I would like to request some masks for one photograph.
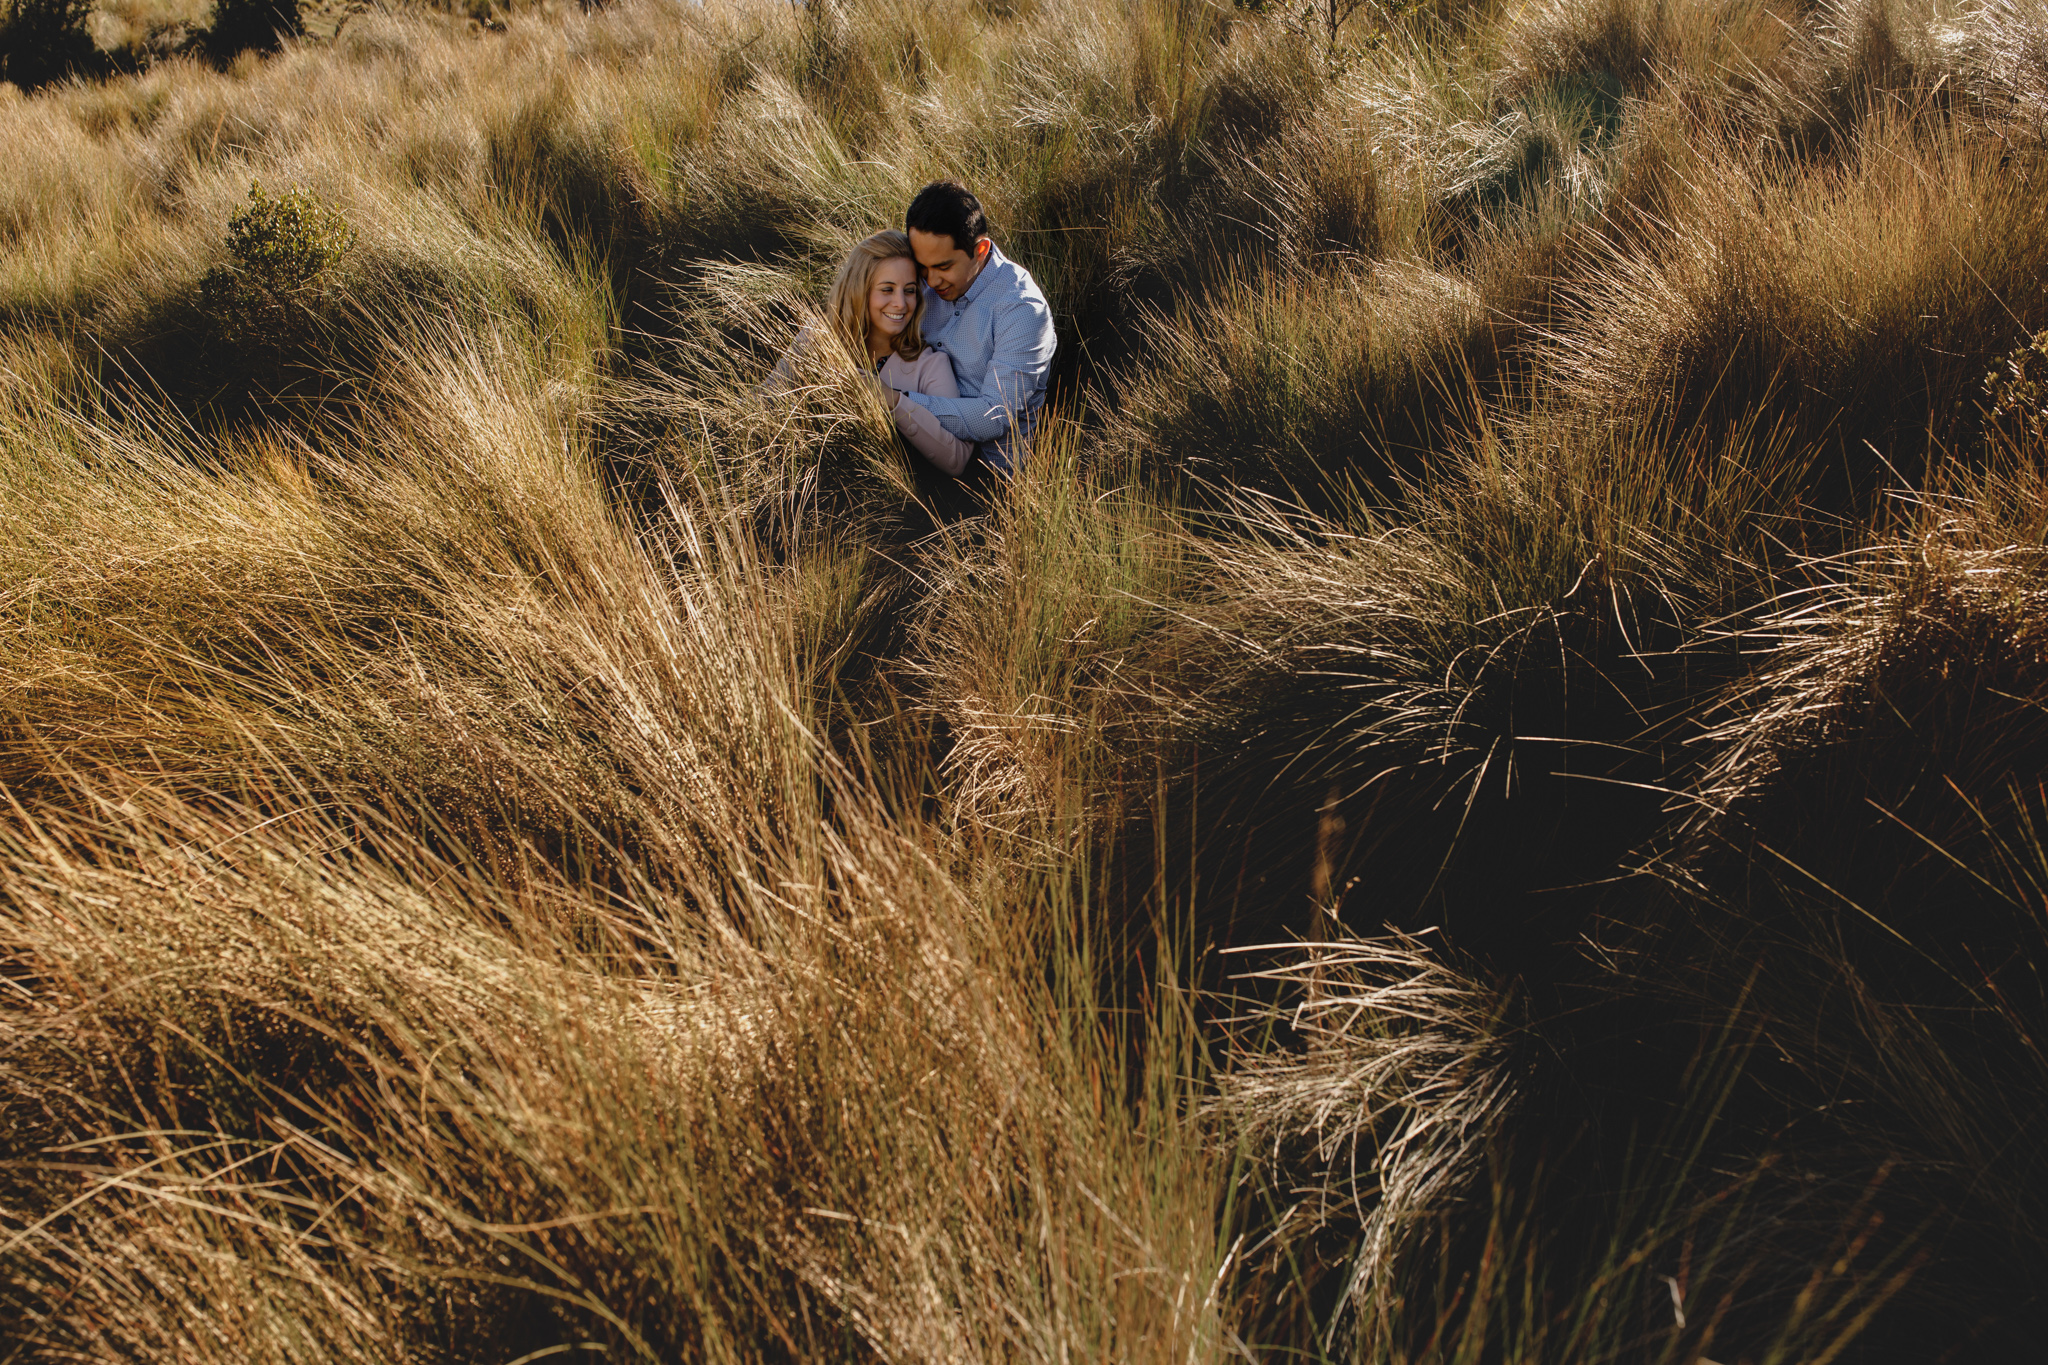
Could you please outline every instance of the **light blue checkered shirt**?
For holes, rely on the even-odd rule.
[[[979,457],[1007,474],[1020,466],[1028,450],[1029,434],[1045,398],[1047,380],[1056,345],[1053,322],[1047,300],[1031,275],[991,243],[989,258],[959,302],[949,304],[926,287],[923,336],[951,358],[961,396],[956,399],[913,393],[904,397],[931,410],[944,428],[961,439],[976,442]]]

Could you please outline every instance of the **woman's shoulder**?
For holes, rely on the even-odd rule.
[[[807,366],[816,351],[819,333],[812,324],[806,323],[783,351],[759,386],[758,391],[764,395],[778,394],[799,386],[799,369]]]
[[[923,382],[941,369],[951,376],[951,363],[949,358],[928,344],[914,360],[906,360],[899,354],[892,354],[884,361],[878,376],[886,383],[901,390],[923,391]]]

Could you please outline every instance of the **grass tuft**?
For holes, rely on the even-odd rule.
[[[0,1334],[26,1359],[707,1360],[2012,1361],[2037,1343],[2047,1171],[2024,1140],[2043,1110],[2044,463],[2034,367],[2048,313],[2040,6],[1713,0],[1272,8],[1188,0],[618,4],[311,15],[304,34],[216,66],[168,50],[181,9],[110,9],[93,29],[134,71],[0,99]],[[1033,450],[1012,481],[957,485],[923,467],[834,347],[780,362],[845,251],[939,176],[969,183],[1052,302],[1061,353]]]

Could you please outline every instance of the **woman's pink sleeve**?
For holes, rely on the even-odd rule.
[[[945,473],[956,477],[963,472],[974,455],[974,444],[955,437],[942,427],[934,414],[925,407],[899,399],[893,413],[896,426],[918,451]],[[916,364],[914,380],[917,391],[934,396],[957,398],[959,393],[950,358],[935,349],[927,349]]]
[[[800,357],[816,347],[820,339],[820,333],[812,323],[805,323],[790,345],[778,359],[775,365],[757,388],[757,394],[764,397],[779,396],[798,386],[797,365]]]

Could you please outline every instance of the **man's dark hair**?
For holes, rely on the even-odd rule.
[[[962,185],[952,180],[928,183],[913,199],[906,212],[906,229],[947,236],[963,251],[972,252],[976,239],[988,235],[988,220],[977,198]]]

